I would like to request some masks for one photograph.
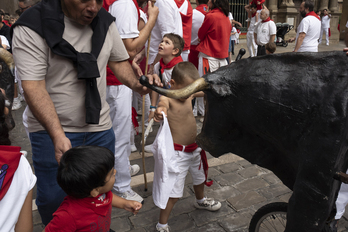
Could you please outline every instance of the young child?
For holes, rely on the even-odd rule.
[[[170,193],[168,202],[165,209],[161,209],[160,214],[159,222],[156,226],[157,231],[168,232],[169,228],[167,222],[174,205],[183,195],[185,180],[188,170],[191,173],[193,182],[196,199],[193,205],[199,209],[205,209],[211,211],[215,211],[221,208],[221,203],[213,199],[204,197],[204,184],[211,185],[211,182],[206,182],[208,167],[205,152],[195,144],[197,130],[196,125],[196,121],[193,115],[191,102],[194,96],[184,99],[177,100],[161,96],[159,104],[155,112],[155,120],[159,121],[163,120],[162,110],[167,117],[174,144],[174,147],[178,169],[180,170],[173,188]],[[189,62],[183,62],[176,65],[173,71],[170,83],[172,89],[180,89],[190,84],[200,77],[197,70],[193,64]],[[154,178],[154,185],[165,184],[163,183],[156,183]],[[201,161],[203,164],[201,168]]]
[[[270,42],[265,45],[266,53],[267,54],[273,54],[276,50],[276,44],[274,42]]]
[[[139,211],[142,206],[140,202],[127,200],[116,195],[111,192],[114,184],[116,171],[114,168],[114,154],[106,148],[95,146],[79,146],[71,149],[64,153],[62,157],[58,168],[57,179],[58,184],[68,195],[54,214],[51,222],[47,225],[43,231],[93,231],[101,231],[108,232],[110,229],[112,207],[122,208],[135,214]]]
[[[232,27],[230,39],[231,47],[231,51],[229,51],[229,63],[233,62],[232,61],[232,55],[234,55],[234,47],[237,37],[236,38],[237,30],[235,27],[235,25],[236,24],[232,23]]]
[[[14,146],[10,146],[11,142],[9,138],[9,129],[6,122],[6,117],[9,112],[8,106],[6,106],[6,100],[5,91],[0,88],[0,216],[0,231],[14,231],[29,232],[33,231],[32,208],[32,201],[33,189],[36,182],[36,178],[27,159],[25,157],[20,151],[20,147]]]
[[[169,89],[170,87],[170,82],[172,74],[172,71],[175,65],[183,61],[181,55],[181,53],[183,50],[185,42],[183,38],[175,33],[169,33],[164,35],[162,40],[158,48],[158,53],[161,57],[160,62],[156,63],[154,67],[154,73],[158,75],[163,83],[163,87]],[[159,93],[152,91],[151,96],[151,103],[150,107],[149,122],[154,116],[154,112],[156,108],[158,101]],[[146,152],[152,152],[152,145],[148,145],[144,147]]]

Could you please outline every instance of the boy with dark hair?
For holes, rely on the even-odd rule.
[[[213,182],[207,182],[208,166],[205,152],[195,144],[197,130],[196,125],[196,121],[193,114],[191,100],[195,97],[205,95],[201,92],[193,95],[185,99],[171,99],[162,95],[155,114],[155,121],[163,121],[163,113],[167,116],[170,129],[174,144],[174,149],[171,158],[169,152],[161,157],[161,152],[159,147],[154,143],[155,170],[153,186],[153,198],[156,205],[161,208],[159,221],[156,226],[157,231],[169,232],[168,219],[175,204],[183,195],[186,175],[190,171],[193,181],[193,186],[196,198],[194,202],[194,206],[199,209],[205,209],[211,211],[215,211],[221,209],[221,203],[211,198],[204,197],[204,184],[210,186]],[[172,74],[171,85],[171,89],[180,89],[189,85],[200,78],[198,71],[192,63],[188,62],[181,62],[175,66]],[[169,172],[169,165],[174,165],[177,170],[175,173]],[[162,173],[160,167],[166,165],[168,169],[168,173]],[[166,176],[171,176],[167,178],[161,178],[161,175]]]
[[[67,194],[57,211],[53,214],[53,218],[43,231],[91,231],[92,227],[96,231],[104,231],[106,232],[110,230],[111,216],[112,207],[122,208],[135,214],[139,211],[142,206],[139,202],[127,200],[116,195],[111,192],[115,179],[116,170],[114,168],[114,154],[106,148],[95,146],[79,146],[71,149],[64,153],[62,157],[58,168],[57,179],[58,184]]]
[[[273,54],[276,50],[276,44],[274,42],[270,42],[265,45],[266,53],[267,54]]]

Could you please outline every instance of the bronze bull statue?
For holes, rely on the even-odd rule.
[[[348,56],[343,52],[335,52],[305,53],[289,53],[269,55],[240,60],[206,75],[189,86],[181,90],[174,91],[154,88],[158,92],[169,97],[178,98],[186,97],[197,91],[204,90],[206,98],[206,111],[202,130],[197,139],[197,143],[215,157],[232,152],[253,163],[273,171],[293,193],[289,201],[287,219],[286,232],[317,232],[322,230],[335,202],[340,183],[333,178],[337,171],[346,171],[348,166],[347,158],[348,138]]]
[[[8,108],[9,108],[9,114],[7,118],[9,123],[8,123],[11,130],[15,125],[15,124],[11,114],[11,110],[13,102],[14,94],[14,71],[15,67],[13,59],[12,54],[7,51],[1,47],[0,48],[0,88],[4,89],[6,93],[6,96],[10,104]]]

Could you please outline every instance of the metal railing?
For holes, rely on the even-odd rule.
[[[229,3],[230,11],[232,14],[235,20],[241,23],[243,27],[237,29],[240,29],[242,33],[245,32],[247,32],[247,23],[246,21],[248,17],[248,14],[244,8],[245,5],[249,4],[249,0],[229,0]]]

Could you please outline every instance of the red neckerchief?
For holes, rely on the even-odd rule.
[[[85,206],[93,210],[96,214],[104,216],[108,213],[108,208],[111,207],[112,199],[113,196],[111,191],[105,193],[105,197],[106,198],[102,199],[103,194],[101,194],[96,197],[88,197],[81,199],[77,199],[70,196],[67,196],[81,205]]]
[[[176,57],[175,57],[166,65],[165,63],[164,65],[163,58],[160,59],[160,63],[161,73],[162,75],[165,69],[169,69],[173,67],[178,63],[183,62],[182,57],[180,56]]]
[[[137,112],[135,108],[133,106],[132,109],[132,121],[134,128],[136,132],[136,136],[137,135],[139,134],[139,124],[136,117],[137,117]]]
[[[309,16],[313,16],[316,17],[320,22],[320,17],[313,11],[312,11],[308,13],[307,13],[305,17]]]
[[[206,12],[208,8],[209,7],[205,4],[201,4],[199,5],[195,8],[195,9],[199,11],[200,12],[205,15],[207,12]]]
[[[14,146],[0,146],[0,201],[5,196],[12,182],[12,181],[14,174],[18,167],[21,158],[20,147]]]
[[[271,21],[270,17],[269,16],[266,20],[262,20],[262,23],[269,22],[267,21]]]
[[[200,153],[201,157],[201,163],[199,167],[199,169],[201,168],[201,164],[203,164],[203,168],[205,176],[205,185],[209,187],[210,186],[214,183],[213,182],[212,180],[208,182],[207,183],[208,169],[209,168],[207,159],[205,151],[202,149]],[[191,152],[195,151],[198,147],[199,146],[195,143],[193,143],[189,145],[185,146],[185,147],[179,144],[174,143],[174,150],[178,151]]]
[[[257,12],[256,12],[252,14],[252,18],[253,17],[255,16]]]
[[[104,0],[103,3],[103,8],[107,11],[109,11],[109,6],[111,5],[116,1],[118,0]],[[138,16],[138,22],[139,24],[140,17],[140,13],[138,4],[136,0],[133,0],[133,2],[135,5],[137,10]]]

